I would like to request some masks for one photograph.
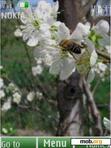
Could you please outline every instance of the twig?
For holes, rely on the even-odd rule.
[[[110,64],[110,54],[108,55],[107,53],[97,50],[96,49],[97,54],[102,57],[106,59],[108,64],[109,62]]]
[[[95,86],[92,91],[93,96],[94,95],[96,91],[96,90],[98,87],[101,81],[101,79],[98,79],[98,80]]]
[[[90,113],[92,116],[95,123],[95,130],[94,131],[96,135],[102,135],[103,133],[101,122],[101,119],[100,114],[98,110],[93,97],[92,92],[91,92],[87,82],[86,81],[84,77],[82,78],[83,82],[83,89],[88,101],[90,112]]]

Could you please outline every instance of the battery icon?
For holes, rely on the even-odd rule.
[[[21,7],[19,8],[28,8],[29,6],[29,2],[20,2],[19,6]]]

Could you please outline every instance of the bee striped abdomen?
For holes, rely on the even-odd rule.
[[[60,46],[64,49],[62,50],[67,51],[77,54],[81,54],[81,48],[83,47],[72,40],[62,40],[60,44]]]
[[[70,50],[73,52],[77,54],[81,54],[81,48],[78,46],[73,45],[72,49]]]

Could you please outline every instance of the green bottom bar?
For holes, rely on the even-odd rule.
[[[38,138],[38,148],[72,148],[70,141],[70,138],[59,138],[53,137],[55,138]]]
[[[6,137],[8,138],[4,137],[6,138],[1,138],[1,148],[36,148],[36,138],[27,138],[29,137],[25,138],[19,137],[21,138],[17,137],[19,138],[13,138],[15,137],[10,138]]]
[[[110,146],[108,145],[93,145],[89,144],[83,145],[79,145],[77,139],[75,138],[73,138],[77,145],[71,145],[71,142],[72,138],[62,137],[2,137],[1,139],[0,148],[110,148]],[[110,141],[110,138],[106,138],[109,139]]]

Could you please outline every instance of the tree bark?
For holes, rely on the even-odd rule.
[[[88,15],[90,11],[91,5],[95,3],[96,0],[59,0],[59,13],[58,18],[61,22],[62,20],[66,25],[66,27],[67,25],[72,32],[75,28],[78,22],[84,21],[86,16]]]
[[[58,103],[58,107],[60,114],[60,119],[58,127],[57,135],[61,136],[74,136],[83,135],[82,124],[82,118],[83,108],[82,110],[83,105],[82,98],[82,94],[80,86],[80,76],[76,71],[67,81],[61,82],[59,83],[58,90],[58,97],[57,95]]]

